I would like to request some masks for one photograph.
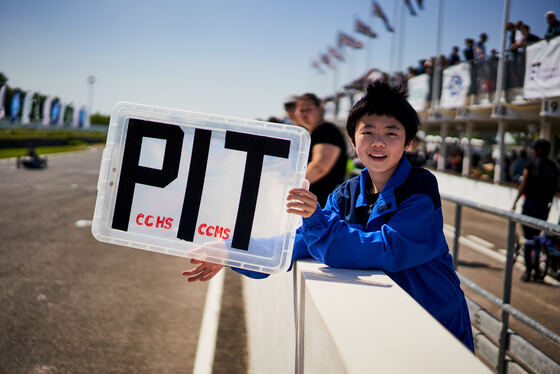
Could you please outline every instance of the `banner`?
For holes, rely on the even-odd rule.
[[[22,121],[21,119],[22,124],[29,124],[30,122],[30,118],[33,105],[33,100],[34,92],[30,91],[28,91],[25,96],[23,106],[22,117]]]
[[[60,112],[57,125],[62,127],[64,125],[65,117],[65,113],[67,105],[64,103],[60,102]]]
[[[428,74],[423,74],[409,79],[407,85],[408,83],[408,101],[415,110],[419,112],[426,110],[428,105],[428,97],[430,90],[429,83],[430,85],[430,78]]]
[[[121,103],[113,111],[101,164],[97,188],[98,192],[92,226],[92,234],[100,241],[178,256],[182,256],[265,273],[283,272],[290,266],[296,228],[302,223],[299,217],[286,212],[286,197],[290,189],[303,184],[310,143],[309,132],[298,126],[292,126],[126,103]]]
[[[465,106],[471,83],[471,68],[470,63],[466,62],[461,63],[447,68],[443,71],[443,81],[440,107],[447,109],[458,108]]]
[[[51,118],[50,123],[56,125],[58,122],[59,117],[60,113],[60,109],[61,105],[60,100],[56,100],[52,105],[51,112]]]
[[[2,85],[4,86],[0,87],[0,119],[3,119],[5,115],[5,98],[7,85]]]
[[[42,123],[43,126],[48,126],[50,122],[50,113],[51,105],[53,98],[49,96],[47,96],[43,104]]]
[[[21,91],[17,90],[12,97],[10,115],[11,113],[11,118],[12,122],[16,121],[17,120],[19,116],[19,112],[21,108]]]
[[[534,44],[530,45],[526,48],[526,69],[523,90],[523,97],[527,99],[534,99],[560,96],[560,36],[548,41],[544,40]]]

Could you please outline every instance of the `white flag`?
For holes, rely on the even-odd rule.
[[[560,38],[558,37],[549,41],[544,40],[529,46],[526,49],[526,68],[524,81],[523,94],[524,98],[529,99],[533,99],[560,96],[560,69],[559,65],[560,57]]]
[[[465,106],[471,84],[471,68],[470,63],[464,62],[447,68],[443,72],[443,79],[442,92],[440,106],[447,109],[458,108]]]
[[[430,88],[429,85],[429,74],[422,74],[414,77],[408,80],[408,101],[413,108],[417,111],[423,111],[427,109],[428,97]]]
[[[30,116],[33,104],[33,97],[35,93],[31,91],[28,91],[25,96],[23,105],[22,116],[22,124],[29,124],[30,122]]]
[[[49,96],[45,100],[43,106],[43,114],[42,125],[45,126],[49,126],[50,122],[50,113],[51,105],[53,98]]]
[[[6,85],[3,85],[0,89],[0,119],[4,118],[5,114],[5,108],[4,104],[5,98],[6,89]]]

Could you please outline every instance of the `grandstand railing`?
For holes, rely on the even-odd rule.
[[[442,194],[441,198],[456,204],[455,219],[455,234],[453,240],[453,259],[455,268],[458,269],[459,247],[459,239],[461,230],[462,208],[464,206],[508,220],[508,229],[504,278],[503,290],[501,299],[482,288],[464,276],[459,274],[462,283],[485,298],[501,308],[501,328],[499,336],[499,346],[497,364],[498,373],[506,373],[506,352],[511,356],[517,358],[522,366],[528,367],[535,372],[556,372],[548,369],[560,370],[560,365],[549,359],[536,349],[527,343],[524,349],[516,352],[509,349],[510,345],[509,316],[511,315],[526,325],[549,339],[556,344],[560,344],[560,336],[536,321],[532,319],[511,305],[512,274],[514,262],[515,227],[517,223],[535,228],[556,235],[560,235],[560,225],[555,224],[524,215],[455,197]],[[534,355],[540,355],[540,360],[534,360]]]

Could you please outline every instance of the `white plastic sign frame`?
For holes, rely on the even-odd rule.
[[[92,235],[99,241],[172,255],[197,259],[269,274],[284,271],[290,267],[296,228],[301,222],[298,216],[286,212],[286,197],[290,188],[303,185],[310,146],[310,136],[306,130],[296,126],[227,117],[130,103],[119,103],[112,112],[97,188],[98,192],[92,226]]]

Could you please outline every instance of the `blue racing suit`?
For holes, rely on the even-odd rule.
[[[368,218],[368,206],[366,198],[366,186],[370,177],[366,168],[359,175],[341,184],[330,195],[323,210],[319,205],[312,216],[303,220],[303,224],[297,231],[293,258],[297,259],[311,256],[322,263],[335,268],[374,269],[382,270],[472,351],[474,347],[469,314],[464,295],[460,287],[460,282],[453,268],[451,256],[443,232],[443,221],[440,198],[436,178],[428,171],[421,168],[412,168],[406,157],[402,157],[397,169],[378,197]],[[265,275],[237,269],[240,273],[256,278],[261,278]],[[368,222],[364,229],[363,223],[366,217]]]

